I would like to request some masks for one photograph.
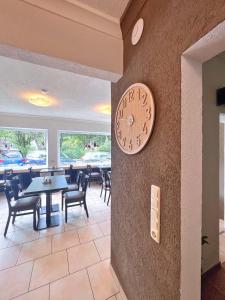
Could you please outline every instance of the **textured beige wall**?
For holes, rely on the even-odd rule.
[[[155,97],[156,109],[156,122],[152,137],[145,149],[140,153],[131,157],[122,153],[116,144],[113,127],[113,153],[112,157],[113,179],[112,206],[112,264],[127,295],[129,300],[170,299],[180,299],[180,261],[181,257],[180,238],[181,212],[180,208],[181,188],[180,190],[181,181],[180,175],[181,169],[181,57],[182,53],[225,18],[225,10],[224,1],[166,1],[160,0],[158,1],[134,1],[127,13],[122,24],[122,29],[124,36],[124,76],[118,83],[112,85],[112,95],[113,121],[117,104],[121,95],[128,86],[135,82],[142,82],[147,84],[152,90]],[[150,237],[149,231],[150,211],[150,184],[155,184],[161,187],[161,242],[158,246]],[[138,46],[132,46],[130,42],[131,29],[137,17],[144,17],[145,27],[143,36]]]

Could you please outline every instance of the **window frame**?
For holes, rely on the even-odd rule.
[[[34,169],[39,169],[41,166],[41,168],[48,167],[49,159],[49,144],[48,133],[48,129],[46,128],[34,128],[20,127],[12,126],[14,127],[6,126],[0,126],[0,131],[3,130],[21,131],[25,131],[34,132],[34,131],[41,132],[45,133],[46,153],[46,163],[45,165],[37,166],[30,166]],[[12,167],[15,171],[19,170],[18,171],[26,169],[25,166],[14,166],[16,167]],[[7,169],[7,166],[6,166],[1,167],[0,165],[0,171],[2,171],[5,169]]]
[[[61,130],[57,130],[57,163],[59,167],[69,167],[66,164],[66,166],[61,164],[60,157],[60,134],[64,133],[69,134],[80,134],[93,135],[97,135],[110,136],[111,138],[111,132],[96,132],[84,131],[68,130],[63,130],[59,129]]]

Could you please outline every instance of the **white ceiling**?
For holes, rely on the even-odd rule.
[[[79,119],[94,121],[110,122],[110,115],[106,115],[95,111],[94,107],[98,104],[105,103],[111,104],[111,93],[110,82],[99,79],[84,76],[76,74],[30,63],[0,56],[0,113],[6,113],[23,114],[42,116],[57,117]],[[47,89],[49,96],[54,97],[57,101],[57,105],[49,107],[40,107],[34,106],[23,99],[22,94],[28,92],[40,93],[41,89]]]
[[[66,0],[66,1],[76,5],[78,5],[86,9],[91,10],[94,12],[107,15],[116,19],[119,21],[123,14],[128,4],[129,4],[130,0]]]

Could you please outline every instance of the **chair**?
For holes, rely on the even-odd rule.
[[[82,172],[81,181],[81,191],[74,191],[66,192],[65,195],[65,221],[67,224],[67,216],[68,212],[67,212],[69,207],[77,206],[81,206],[83,205],[88,219],[89,215],[86,202],[86,195],[87,187],[89,180],[89,178],[83,173]]]
[[[39,210],[40,206],[40,197],[36,195],[37,196],[31,196],[18,198],[16,201],[14,194],[8,182],[5,188],[5,193],[8,205],[9,211],[8,217],[4,233],[4,236],[6,236],[11,217],[13,217],[12,223],[14,224],[15,220],[16,217],[31,214],[33,214],[33,226],[34,230],[37,230],[36,213],[38,216],[38,221],[39,223],[40,214]]]
[[[102,184],[101,188],[100,197],[102,197],[103,189],[104,191],[104,203],[106,200],[107,192],[108,190],[109,194],[107,204],[108,206],[111,194],[111,180],[110,180],[108,172],[105,171],[101,169],[100,172],[101,172]]]
[[[65,193],[73,191],[78,191],[80,187],[81,179],[81,178],[83,175],[84,174],[83,171],[80,171],[77,173],[76,182],[75,184],[68,184],[68,186],[67,190],[62,191],[62,201],[61,206],[63,211],[64,197]]]
[[[101,183],[102,183],[102,179],[100,171],[93,171],[91,165],[87,165],[87,174],[89,177],[89,188],[91,184],[91,182],[96,181],[100,182]]]
[[[111,196],[111,185],[112,187],[111,182],[111,171],[107,171],[107,173],[109,180],[110,188],[109,195],[107,203],[108,206],[109,204],[109,203]]]

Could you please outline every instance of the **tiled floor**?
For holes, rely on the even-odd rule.
[[[121,300],[122,298],[119,292],[119,287],[114,279],[110,269],[110,209],[99,196],[101,191],[97,185],[89,189],[87,193],[87,201],[90,217],[88,221],[83,209],[79,207],[73,208],[69,210],[68,223],[64,224],[64,216],[62,212],[61,217],[61,222],[60,226],[38,232],[33,231],[32,226],[32,216],[17,217],[15,225],[10,225],[7,238],[3,238],[3,234],[8,210],[4,194],[0,194],[0,300],[14,299],[21,300],[107,300]],[[54,195],[54,202],[60,203],[61,195],[59,193]]]
[[[225,262],[225,234],[224,221],[220,219],[219,226],[220,230],[219,241],[219,258],[221,262]]]

